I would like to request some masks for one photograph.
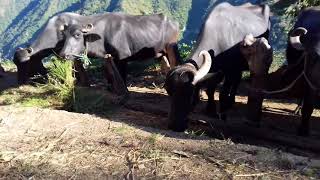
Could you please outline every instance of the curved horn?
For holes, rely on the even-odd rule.
[[[62,24],[61,26],[60,24],[59,31],[64,31],[68,25],[69,24]]]
[[[208,51],[202,51],[199,53],[199,57],[202,56],[203,56],[203,62],[200,68],[195,74],[192,84],[195,85],[197,84],[197,82],[207,75],[211,67],[212,61],[211,57]]]
[[[256,40],[252,34],[249,34],[244,37],[243,45],[246,46],[251,46]]]
[[[300,40],[301,38],[301,36],[306,35],[308,31],[306,31],[308,30],[302,27],[299,27],[295,29],[290,32],[289,35],[290,38],[289,39],[291,45],[296,49],[300,50],[304,50],[303,44],[302,44]]]
[[[86,25],[85,26],[85,27],[80,30],[84,33],[86,33],[92,30],[94,26],[94,25],[90,23]]]
[[[27,49],[26,47],[27,52],[30,54],[34,51],[32,47],[28,47]]]

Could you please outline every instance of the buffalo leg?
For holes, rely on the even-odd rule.
[[[166,56],[162,55],[164,56],[162,56],[159,58],[157,59],[160,59],[161,65],[161,73],[164,75],[166,75],[170,70],[171,69],[170,64]]]
[[[235,75],[237,76],[234,76],[232,85],[231,86],[230,92],[228,93],[230,93],[228,103],[228,108],[231,108],[235,103],[235,98],[237,91],[238,88],[242,77],[242,73],[240,72]]]
[[[302,113],[302,118],[301,123],[298,129],[298,135],[305,136],[309,135],[310,131],[310,120],[314,107],[314,102],[315,96],[314,96],[312,91],[310,89],[309,92],[307,91],[309,93],[305,93],[304,97],[301,111]]]
[[[106,56],[105,59],[105,75],[109,83],[111,83],[112,87],[112,91],[118,95],[124,95],[128,93],[128,90],[117,68],[112,57],[110,56]]]
[[[116,69],[122,78],[123,81],[126,86],[127,71],[127,61],[122,60],[124,61],[118,60],[120,61],[113,61],[113,64],[115,64]]]
[[[17,75],[18,83],[19,85],[26,84],[27,84],[30,77],[29,68],[29,63],[30,63],[28,60],[27,62],[23,62],[16,64],[18,70]]]
[[[248,95],[247,108],[247,118],[249,121],[248,123],[252,126],[256,127],[260,127],[260,123],[262,114],[262,110],[263,96],[260,94],[256,92],[252,91],[250,91]]]
[[[84,68],[83,65],[83,63],[77,60],[75,61],[74,62],[75,74],[77,81],[79,81],[80,85],[83,86],[90,86],[90,85],[87,73]]]
[[[224,83],[223,83],[221,91],[219,95],[219,102],[220,106],[219,109],[220,119],[225,121],[227,117],[226,116],[226,112],[228,108],[229,94],[232,84],[232,83],[228,77],[225,77]]]
[[[218,72],[219,73],[214,74],[214,76],[207,81],[206,83],[207,88],[206,92],[208,97],[208,102],[206,108],[206,114],[214,118],[218,118],[216,107],[216,105],[214,97],[215,90],[217,85],[222,81],[223,77],[222,73]]]
[[[167,46],[167,55],[169,60],[170,66],[171,68],[177,66],[179,64],[181,64],[181,59],[179,54],[178,47],[176,43],[172,43]]]

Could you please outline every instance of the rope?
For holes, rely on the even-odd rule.
[[[291,83],[287,86],[281,89],[272,91],[262,90],[264,89],[249,88],[252,90],[256,91],[256,92],[270,95],[283,93],[290,90],[292,88],[293,88],[297,81],[305,74],[303,70],[302,73]],[[292,66],[298,66],[305,57],[307,55],[304,53],[299,59],[297,63],[294,65]]]
[[[306,73],[305,72],[307,64],[307,61],[305,61],[304,66],[303,75],[310,88],[314,91],[316,91],[314,92],[318,95],[320,95],[320,88],[316,87],[311,81],[308,77]]]

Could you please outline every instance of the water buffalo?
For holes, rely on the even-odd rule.
[[[83,53],[84,49],[87,50],[89,57],[105,58],[105,54],[111,54],[114,58],[115,63],[119,68],[121,74],[125,76],[126,63],[128,59],[135,59],[139,57],[146,58],[155,56],[163,58],[167,66],[172,66],[176,65],[178,57],[176,42],[177,42],[179,30],[178,23],[173,21],[162,15],[136,16],[119,13],[107,13],[88,16],[84,16],[73,13],[61,13],[51,18],[40,35],[36,39],[29,47],[24,49],[18,48],[15,53],[14,61],[18,68],[18,76],[19,82],[24,83],[32,75],[37,73],[42,74],[46,73],[41,60],[54,52],[67,58],[71,59]],[[81,68],[81,64],[77,67]],[[82,72],[83,70],[77,70]]]
[[[310,118],[314,108],[315,102],[320,93],[320,20],[319,22],[320,14],[320,7],[312,7],[301,11],[293,28],[289,33],[286,53],[287,55],[288,67],[280,69],[277,75],[270,74],[274,76],[269,79],[278,79],[278,84],[282,86],[278,90],[274,87],[269,87],[268,91],[264,91],[263,94],[271,97],[278,94],[289,93],[294,97],[303,99],[302,108],[302,120],[298,130],[299,135],[309,135]],[[259,115],[256,119],[260,121]]]
[[[252,37],[264,37],[267,39],[269,34],[270,22],[269,18],[270,10],[267,5],[263,5],[259,6],[248,3],[241,6],[233,6],[228,3],[221,3],[212,10],[208,15],[202,27],[194,48],[189,59],[186,63],[171,70],[167,75],[165,86],[170,97],[171,105],[169,115],[169,128],[178,131],[184,131],[187,127],[187,115],[192,109],[197,100],[199,89],[205,87],[209,98],[206,110],[210,115],[216,117],[216,107],[214,101],[214,92],[218,83],[224,78],[223,86],[220,95],[220,118],[225,119],[224,113],[234,102],[235,96],[243,71],[249,69],[248,62],[240,49],[243,43],[241,43],[246,35],[252,33]],[[203,50],[210,50],[211,58],[214,59],[212,63],[207,62],[209,58],[206,53],[199,53]],[[204,54],[206,58],[201,58],[200,54]]]
[[[119,13],[107,13],[105,14],[97,15],[88,24],[80,25],[76,24],[65,25],[60,28],[64,30],[65,40],[64,45],[59,55],[66,57],[68,59],[76,59],[78,55],[79,55],[86,51],[90,57],[105,58],[106,54],[110,54],[117,68],[113,68],[114,71],[118,70],[124,82],[126,79],[126,70],[127,62],[132,60],[143,59],[158,57],[162,57],[168,66],[176,66],[177,56],[178,55],[176,45],[178,38],[179,28],[177,23],[168,19],[167,17],[161,14],[142,16],[136,16]],[[121,78],[112,77],[110,78],[120,80]],[[116,73],[110,75],[118,76]],[[166,54],[170,62],[167,61]]]

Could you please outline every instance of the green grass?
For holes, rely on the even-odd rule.
[[[48,100],[41,98],[33,97],[31,98],[27,98],[21,102],[21,105],[24,107],[36,107],[47,108],[51,106],[50,102]]]
[[[1,61],[0,59],[1,64],[0,62],[1,66],[6,70],[4,71],[16,71],[16,67],[14,63],[12,61],[6,60]]]
[[[14,105],[26,107],[31,107],[50,108],[56,108],[61,107],[62,102],[61,102],[55,97],[51,89],[44,88],[37,86],[26,85],[24,86],[23,86],[6,90],[0,93],[0,105]]]
[[[73,68],[73,61],[67,61],[53,57],[46,65],[49,71],[47,84],[26,85],[6,90],[0,93],[0,105],[14,105],[26,107],[35,107],[46,108],[63,109],[65,110],[83,113],[92,113],[104,115],[110,114],[116,106],[112,105],[109,98],[107,98],[105,89],[98,90],[94,88],[75,86],[75,72]],[[103,77],[102,67],[103,63],[98,60],[91,60],[92,64],[87,69],[91,77],[95,77],[98,81],[102,81]],[[4,63],[5,68],[15,66],[11,63]]]
[[[73,105],[74,97],[75,79],[74,75],[73,62],[71,61],[67,61],[60,59],[56,58],[52,58],[52,63],[49,67],[48,84],[44,85],[43,88],[50,90],[54,93],[57,98],[58,99],[63,102],[64,106],[64,109],[71,110]]]

